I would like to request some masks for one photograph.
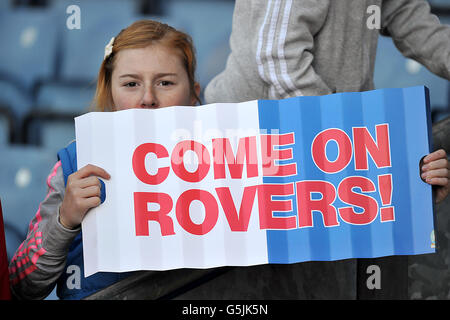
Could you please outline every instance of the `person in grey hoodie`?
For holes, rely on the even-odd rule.
[[[373,78],[378,38],[379,34],[390,35],[397,47],[403,55],[417,61],[439,76],[450,80],[450,26],[440,24],[439,19],[430,13],[430,5],[424,0],[246,0],[236,0],[230,42],[231,50],[225,69],[208,84],[205,90],[205,103],[226,102],[239,102],[257,99],[282,99],[294,96],[324,95],[339,92],[356,92],[374,89]]]
[[[374,89],[373,76],[379,34],[391,36],[396,46],[404,56],[416,60],[437,75],[450,80],[450,27],[441,24],[438,18],[430,13],[430,5],[424,0],[236,0],[230,41],[231,51],[224,70],[207,85],[204,94],[206,103],[229,102],[233,103],[259,99],[282,99],[295,96],[316,96],[342,92],[360,92]],[[260,289],[261,295],[269,290],[263,286],[268,283],[288,283],[294,294],[277,290],[264,298],[304,298],[319,299],[328,298],[337,299],[357,297],[357,263],[355,258],[343,261],[302,263],[274,268],[268,267],[258,273],[261,284],[239,285],[242,296],[260,297],[251,295]],[[437,201],[444,199],[449,193],[449,170],[448,165],[439,189],[440,195]],[[251,278],[253,268],[240,268],[233,271],[235,279]],[[391,261],[386,262],[389,267],[382,267],[383,275],[399,272]],[[444,150],[438,150],[429,157],[445,162],[446,154]],[[224,277],[229,286],[234,278]],[[382,266],[385,262],[371,261]]]

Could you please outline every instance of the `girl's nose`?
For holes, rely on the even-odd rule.
[[[154,93],[152,88],[147,88],[146,87],[145,92],[142,98],[141,105],[142,108],[156,108],[159,106],[158,101],[155,94]]]

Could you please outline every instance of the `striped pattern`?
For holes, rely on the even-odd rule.
[[[285,98],[289,96],[303,96],[301,90],[295,87],[294,83],[289,74],[284,50],[292,5],[292,0],[269,0],[263,22],[259,30],[258,40],[256,54],[256,62],[258,67],[258,71],[262,79],[266,82],[271,84],[269,91],[269,98],[274,99]]]
[[[260,129],[267,132],[275,127],[280,133],[295,132],[295,143],[291,145],[293,152],[293,159],[282,163],[297,163],[298,174],[294,176],[278,177],[263,177],[263,184],[273,183],[296,186],[296,182],[301,181],[325,182],[334,187],[335,197],[332,203],[336,210],[357,205],[346,203],[338,192],[338,187],[346,177],[363,177],[369,179],[375,187],[374,192],[361,192],[376,200],[378,204],[378,213],[372,222],[364,224],[357,224],[345,222],[340,213],[336,211],[337,225],[325,225],[324,220],[325,215],[320,211],[301,211],[304,198],[297,198],[299,190],[295,190],[296,194],[276,198],[292,202],[292,211],[276,212],[276,216],[294,217],[298,227],[292,230],[267,230],[268,263],[290,263],[308,261],[323,261],[353,258],[364,258],[397,255],[421,254],[434,252],[432,239],[433,229],[432,195],[430,186],[421,181],[419,174],[419,162],[422,157],[430,152],[427,131],[429,112],[426,105],[427,93],[424,87],[413,87],[401,89],[388,89],[351,93],[342,93],[325,96],[306,96],[275,101],[264,100],[258,101],[259,107]],[[347,134],[352,143],[350,161],[341,171],[325,174],[312,159],[312,143],[319,132],[329,128],[338,128]],[[372,137],[376,137],[375,126],[388,123],[391,166],[378,168],[370,155],[367,160],[369,170],[355,168],[355,149],[353,128],[366,128]],[[384,204],[381,197],[380,180],[391,176],[392,186],[388,204]],[[338,146],[332,141],[327,148],[327,159],[337,159]],[[299,217],[302,213],[302,217],[311,216],[313,226],[300,227]],[[386,221],[382,214],[390,207],[394,208],[394,221]],[[319,199],[319,195],[313,193],[310,199]],[[355,208],[358,213],[362,212],[361,208]]]
[[[10,284],[16,284],[21,280],[37,269],[37,263],[39,259],[46,251],[42,246],[42,233],[39,229],[40,223],[42,221],[41,210],[41,203],[34,218],[30,223],[27,239],[22,243],[11,261],[9,269],[10,279]],[[61,162],[58,160],[47,179],[48,192],[44,200],[47,200],[51,193],[55,191],[51,183],[52,179],[56,176],[57,169],[61,166]]]

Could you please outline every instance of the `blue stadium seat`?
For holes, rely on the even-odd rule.
[[[0,52],[0,104],[8,106],[13,114],[15,126],[14,131],[14,139],[20,139],[20,132],[23,119],[33,106],[33,89],[37,82],[52,78],[55,73],[55,66],[57,39],[57,30],[54,25],[54,15],[52,11],[47,9],[42,9],[16,8],[18,9],[0,11],[0,42],[4,44]]]
[[[95,94],[95,84],[90,85],[87,83],[76,83],[53,81],[41,85],[37,93],[36,100],[35,109],[45,111],[82,114],[88,111]]]
[[[418,63],[410,59],[405,58],[395,46],[391,38],[385,37],[379,37],[374,79],[376,88],[387,88],[404,87],[420,85],[426,85],[430,90],[430,102],[432,110],[444,110],[448,108],[448,81],[435,75]]]
[[[441,111],[436,117],[436,121],[440,120],[449,116],[450,116],[450,81],[447,81],[447,109],[445,110],[441,110]],[[441,23],[443,24],[450,25],[450,15],[445,15],[447,16],[440,16],[439,18]],[[437,2],[443,2],[445,1],[445,5],[449,10],[450,8],[450,2],[446,0],[440,0]]]
[[[3,216],[4,216],[7,251],[9,259],[11,259],[19,245],[25,238],[30,221],[35,215],[39,207],[39,203],[45,198],[47,190],[46,179],[57,159],[55,154],[46,150],[32,147],[7,146],[5,147],[0,147],[0,177],[0,196],[2,200]]]
[[[142,14],[132,15],[132,22],[134,22],[140,20],[152,20],[167,24],[181,31],[186,32],[190,34],[191,30],[191,26],[189,18],[183,17],[185,18],[177,18],[165,14],[163,15]]]
[[[23,122],[26,116],[32,109],[32,99],[29,94],[29,93],[15,85],[8,80],[2,80],[0,77],[0,105],[7,109],[11,117],[11,135],[12,141],[16,142],[21,141],[22,137],[22,128]]]
[[[94,96],[97,76],[99,68],[103,59],[104,48],[112,36],[116,35],[119,31],[131,23],[131,16],[137,11],[137,1],[107,0],[85,1],[66,0],[62,1],[54,1],[51,8],[59,17],[57,24],[60,25],[60,40],[58,51],[58,72],[55,80],[43,83],[39,86],[36,96],[36,109],[55,112],[80,114],[87,111]],[[80,29],[69,29],[66,23],[71,14],[66,12],[67,8],[72,5],[77,5],[80,9]]]
[[[29,92],[19,86],[16,85],[8,79],[0,76],[0,104],[8,107],[13,115],[19,122],[31,109],[33,104],[31,94],[30,96]]]
[[[223,0],[212,1],[206,0],[171,0],[162,2],[165,14],[175,21],[188,19],[189,24],[189,32],[193,39],[197,51],[198,69],[198,79],[203,90],[211,78],[211,74],[206,70],[207,66],[204,62],[209,60],[214,51],[218,56],[213,62],[224,67],[227,54],[223,54],[229,52],[228,43],[228,38],[231,33],[232,21],[232,17],[234,9],[234,2]],[[217,48],[222,48],[223,52],[218,53],[212,46],[217,46]]]
[[[67,18],[72,14],[67,12],[67,8],[70,6],[75,5],[80,8],[81,20],[81,29],[85,26],[91,25],[104,17],[130,16],[138,13],[140,8],[141,0],[67,0],[48,0],[48,6],[57,11],[59,16],[63,18],[61,22],[65,27]]]
[[[78,114],[43,112],[35,112],[28,118],[27,118],[25,130],[27,144],[39,146],[56,154],[57,151],[66,145],[71,141],[75,139],[75,128],[74,119]]]
[[[81,30],[64,30],[63,45],[64,49],[61,53],[61,72],[58,80],[42,84],[39,88],[36,99],[36,108],[40,110],[68,113],[68,112],[81,114],[88,111],[95,93],[97,73],[103,59],[104,47],[111,37],[116,35],[120,30],[130,25],[132,22],[143,19],[151,19],[170,24],[178,28],[185,26],[184,22],[176,21],[172,21],[166,17],[157,16],[131,15],[132,9],[126,14],[119,16],[111,22],[111,17],[105,17],[99,16],[95,21],[92,17],[90,24],[83,22]]]
[[[17,83],[21,89],[31,90],[36,81],[53,77],[54,73],[54,64],[56,56],[57,33],[57,29],[54,24],[55,18],[54,11],[47,9],[35,9],[20,8],[12,10],[7,10],[0,12],[0,42],[8,45],[2,45],[0,52],[0,73],[3,77],[9,79],[11,83]]]
[[[75,139],[75,124],[74,119],[62,119],[58,120],[48,121],[42,123],[41,128],[41,146],[56,153],[59,150],[65,146],[71,141]]]
[[[111,38],[131,23],[131,17],[136,14],[137,8],[136,1],[109,0],[83,1],[66,0],[62,1],[55,1],[53,8],[60,16],[64,17],[64,21],[59,22],[64,26],[61,29],[60,68],[59,79],[74,81],[85,81],[89,84],[96,80],[99,67],[103,59],[104,48]],[[69,16],[66,12],[67,7],[71,5],[78,5],[80,9],[80,29],[68,29],[66,26],[66,21]]]
[[[4,146],[8,144],[9,144],[10,141],[13,128],[13,119],[12,117],[9,109],[0,105],[0,146]]]
[[[231,51],[229,44],[230,32],[224,32],[223,34],[219,35],[212,41],[211,41],[210,45],[205,47],[205,54],[203,60],[198,62],[198,77],[203,84],[202,87],[202,94],[206,86],[215,76],[222,72],[225,68],[227,59]],[[203,102],[205,100],[201,97]]]
[[[376,88],[397,87],[403,87],[419,85],[426,85],[430,90],[430,100],[433,122],[435,122],[449,115],[450,115],[450,82],[433,74],[423,66],[413,60],[405,58],[395,46],[391,38],[385,37],[379,37],[374,79]],[[442,24],[450,24],[450,16],[439,16],[440,20]]]
[[[9,138],[10,130],[9,123],[6,117],[2,114],[0,114],[0,145],[5,145],[9,143]]]
[[[428,0],[428,2],[429,2],[431,6],[436,6],[450,8],[450,2],[447,0]]]
[[[3,0],[1,1],[0,2],[0,11],[9,10],[12,8],[13,4],[13,0]]]

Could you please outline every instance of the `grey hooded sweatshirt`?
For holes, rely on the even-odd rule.
[[[436,16],[431,14],[429,4],[423,0],[236,0],[230,43],[231,53],[228,58],[225,70],[214,78],[207,86],[205,92],[206,103],[225,102],[239,102],[257,99],[282,99],[294,96],[324,95],[339,92],[352,92],[370,90],[374,88],[373,77],[378,38],[379,34],[390,35],[403,55],[417,61],[439,76],[450,80],[450,26],[441,24]]]

